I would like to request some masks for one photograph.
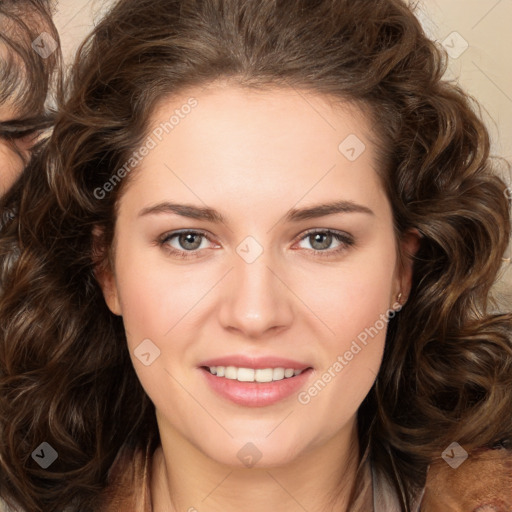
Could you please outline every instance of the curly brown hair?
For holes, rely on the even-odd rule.
[[[379,174],[392,208],[397,241],[409,229],[416,228],[423,237],[414,261],[413,284],[407,305],[389,322],[384,358],[376,382],[358,411],[361,457],[367,448],[376,466],[384,472],[397,490],[403,511],[409,511],[413,497],[424,482],[428,465],[454,439],[469,449],[512,441],[512,314],[490,313],[491,291],[510,237],[510,201],[489,157],[489,138],[474,102],[455,84],[443,79],[447,57],[425,34],[410,8],[400,0],[120,0],[79,49],[52,136],[41,158],[24,175],[18,216],[9,223],[0,245],[0,256],[5,258],[14,238],[20,246],[16,264],[4,279],[4,292],[0,300],[0,426],[4,442],[0,448],[0,494],[30,511],[97,510],[98,499],[108,484],[108,471],[119,451],[158,446],[159,438],[154,406],[140,385],[129,356],[122,320],[108,310],[94,271],[109,264],[119,198],[136,170],[100,198],[98,193],[147,135],[149,118],[159,100],[192,87],[222,79],[246,88],[286,87],[310,91],[360,106],[372,122],[379,152]],[[47,471],[39,469],[30,454],[44,440],[58,451],[58,458]]]

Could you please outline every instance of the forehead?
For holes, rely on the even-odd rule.
[[[212,184],[213,171],[218,179],[235,171],[237,175],[269,183],[293,169],[288,178],[298,180],[302,169],[309,178],[312,173],[320,177],[334,165],[356,174],[370,176],[376,169],[375,149],[371,141],[374,137],[367,117],[356,105],[345,102],[334,103],[332,99],[320,95],[288,88],[264,90],[250,90],[234,86],[212,86],[205,88],[191,89],[179,95],[161,100],[151,115],[148,133],[156,145],[140,163],[140,177],[148,171],[155,176],[167,165],[186,172],[189,180],[196,181],[206,179]],[[189,108],[192,98],[197,106]]]
[[[343,118],[347,119],[352,118],[355,127],[356,122],[361,130],[368,130],[367,119],[360,106],[353,102],[307,90],[284,86],[272,86],[257,88],[246,87],[232,83],[226,79],[213,82],[202,87],[190,88],[175,95],[164,97],[155,105],[151,117],[151,123],[155,124],[168,117],[167,114],[183,108],[193,97],[199,106],[191,112],[197,121],[211,122],[211,115],[222,121],[228,119],[234,122],[241,120],[249,122],[253,125],[260,121],[266,123],[274,116],[272,124],[266,126],[269,131],[273,125],[290,119],[307,121],[310,125],[327,127],[335,131],[340,127],[335,125]],[[285,114],[285,118],[279,119]],[[224,117],[223,112],[227,113]]]

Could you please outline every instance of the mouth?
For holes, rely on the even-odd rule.
[[[307,386],[314,371],[312,367],[294,368],[286,367],[267,367],[261,368],[226,366],[219,365],[215,366],[203,365],[199,369],[204,379],[206,386],[222,399],[243,407],[264,407],[273,405],[291,398],[299,393],[300,389]]]

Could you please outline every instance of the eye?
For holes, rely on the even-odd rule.
[[[36,129],[0,129],[0,137],[7,139],[16,140],[23,139],[29,137],[34,137],[40,133],[40,130]]]
[[[158,241],[159,245],[166,248],[170,254],[182,258],[197,257],[200,249],[208,248],[203,245],[204,240],[211,241],[209,237],[203,232],[191,230],[180,231],[164,234]]]
[[[329,230],[313,230],[307,232],[300,240],[300,242],[308,242],[315,254],[321,257],[328,256],[339,253],[354,245],[354,241],[353,237],[345,233]],[[333,242],[337,242],[339,244],[332,249]],[[307,247],[301,247],[307,249]]]
[[[34,118],[18,119],[2,122],[0,124],[0,137],[9,140],[17,140],[26,139],[30,140],[34,139],[53,124],[54,117],[51,115],[44,115]]]

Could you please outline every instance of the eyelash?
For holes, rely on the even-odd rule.
[[[54,116],[50,115],[45,115],[33,118],[15,119],[3,122],[0,123],[0,138],[7,140],[16,140],[31,136],[36,136],[52,125],[54,121]]]
[[[38,129],[31,129],[25,130],[21,129],[17,131],[14,131],[4,132],[0,130],[0,138],[4,139],[5,140],[17,140],[30,136],[36,135],[39,131]]]
[[[332,235],[333,239],[341,243],[339,247],[333,250],[328,249],[324,250],[306,249],[308,251],[313,253],[315,257],[324,258],[332,257],[337,255],[351,247],[355,244],[353,237],[347,234],[328,229],[312,229],[303,234],[297,241],[299,242],[316,233]],[[183,259],[187,259],[200,257],[199,253],[202,249],[197,249],[189,251],[181,251],[169,246],[168,242],[179,235],[186,234],[192,234],[202,236],[212,243],[210,238],[205,232],[193,230],[184,230],[166,233],[157,240],[158,245],[163,248],[171,255]]]

